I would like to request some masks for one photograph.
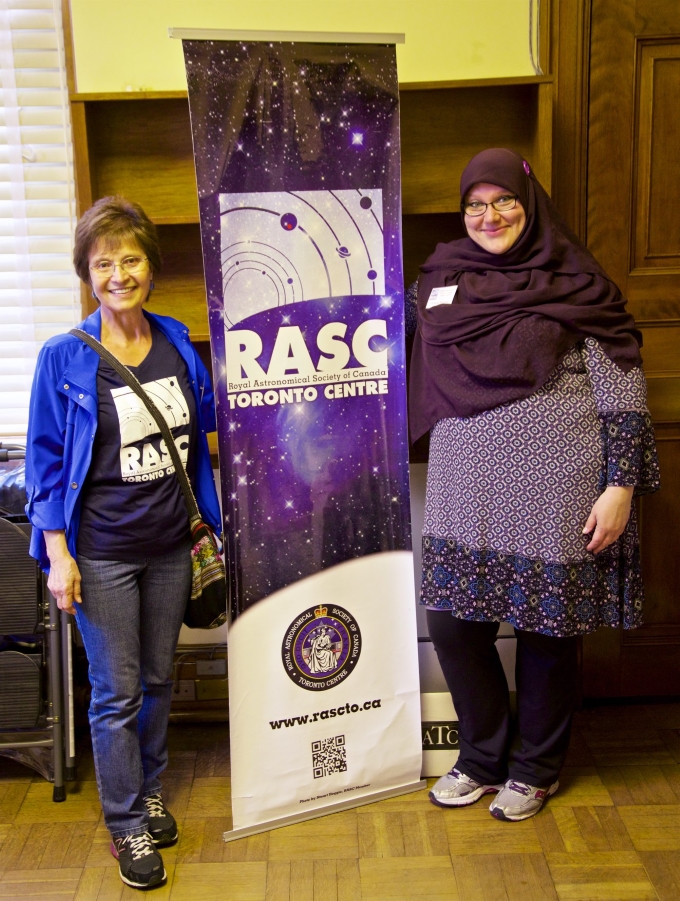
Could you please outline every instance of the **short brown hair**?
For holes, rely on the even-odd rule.
[[[90,255],[96,243],[102,240],[113,247],[127,239],[132,239],[138,243],[147,257],[153,272],[158,273],[161,268],[161,256],[157,230],[140,205],[118,195],[98,199],[81,217],[76,227],[73,260],[76,273],[84,283],[91,285],[89,265]]]

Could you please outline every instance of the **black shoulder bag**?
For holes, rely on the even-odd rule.
[[[95,338],[83,330],[75,328],[69,332],[86,343],[117,372],[120,377],[143,402],[158,426],[171,457],[185,501],[188,513],[192,545],[192,584],[183,621],[190,628],[215,628],[223,624],[227,618],[226,604],[227,594],[225,567],[215,534],[208,524],[202,520],[195,498],[171,432],[165,419],[132,372],[125,366]]]

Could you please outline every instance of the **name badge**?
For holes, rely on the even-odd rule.
[[[458,285],[453,285],[453,286],[433,288],[431,292],[426,305],[426,310],[441,304],[451,304],[458,289]]]

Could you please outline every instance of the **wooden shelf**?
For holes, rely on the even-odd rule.
[[[406,288],[418,277],[420,266],[434,250],[437,244],[441,242],[448,242],[457,238],[464,237],[465,233],[459,211],[454,212],[419,214],[404,214],[402,220],[404,284]]]
[[[163,255],[163,269],[154,280],[156,286],[148,306],[149,311],[178,318],[188,326],[192,341],[209,340],[209,331],[199,223],[185,224],[159,224],[159,237]]]
[[[199,216],[189,113],[187,99],[171,98],[160,101],[140,99],[133,100],[93,101],[85,104],[85,112],[92,193],[94,198],[120,193],[140,203],[155,222],[198,222]]]
[[[187,94],[183,91],[71,94],[78,202],[81,213],[98,197],[120,193],[140,203],[159,228],[164,259],[164,269],[158,276],[150,310],[185,321],[194,342],[208,341],[208,322],[200,240],[199,215]],[[489,146],[508,146],[528,158],[540,181],[550,191],[551,181],[552,127],[552,76],[528,77],[401,84],[401,113],[404,270],[406,285],[417,276],[419,266],[439,242],[462,236],[458,188],[461,171],[472,155]]]
[[[399,83],[400,94],[407,91],[454,89],[472,87],[492,88],[501,86],[516,85],[553,84],[553,76],[549,75],[539,76],[521,76],[485,79],[467,79],[444,81]]]
[[[70,102],[79,102],[131,100],[152,100],[187,99],[187,91],[150,91],[146,92],[142,91],[87,93],[70,93]]]
[[[553,78],[550,74],[539,76],[521,76],[485,79],[472,79],[426,82],[403,82],[399,84],[400,92],[416,90],[434,90],[463,87],[490,87],[521,84],[536,84],[553,83]],[[187,91],[183,90],[176,91],[140,91],[85,93],[70,93],[70,102],[81,102],[142,99],[147,100],[187,99]]]
[[[205,287],[202,271],[197,277],[186,273],[170,276],[163,273],[156,279],[156,289],[153,293],[153,297],[147,305],[148,311],[172,317],[181,321],[188,327],[191,341],[209,340],[209,331]]]
[[[529,160],[542,184],[550,191],[551,177],[551,139],[552,85],[549,80],[488,86],[472,86],[430,90],[422,89],[405,92],[401,98],[402,171],[402,201],[404,214],[441,213],[458,211],[460,205],[459,182],[463,169],[472,156],[487,147],[504,146],[516,150]]]
[[[200,223],[200,219],[197,206],[197,211],[195,215],[191,214],[170,216],[157,216],[152,219],[157,226],[171,226],[193,224],[197,225]]]

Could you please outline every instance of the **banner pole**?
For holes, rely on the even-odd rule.
[[[185,40],[238,41],[248,42],[259,41],[322,43],[394,45],[405,43],[405,35],[401,33],[371,33],[296,31],[241,30],[198,28],[184,28],[168,27],[169,38]]]

